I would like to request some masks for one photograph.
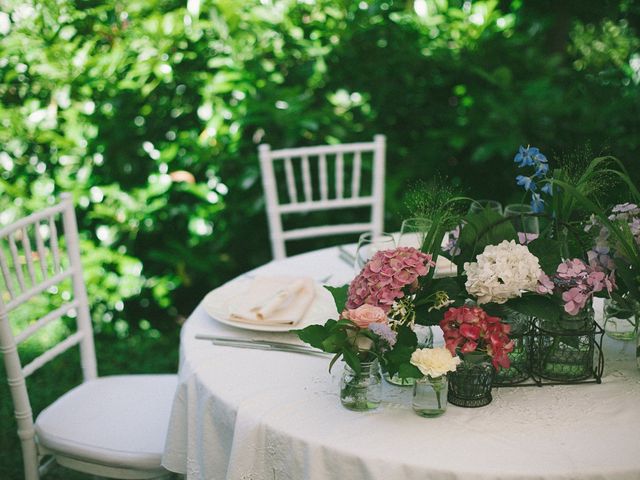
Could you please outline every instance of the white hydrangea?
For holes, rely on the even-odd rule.
[[[490,245],[486,247],[482,254],[478,255],[475,262],[465,262],[464,267],[467,278],[465,285],[468,293],[476,297],[479,305],[492,302],[501,304],[512,298],[521,296],[523,292],[536,290],[537,283],[542,271],[539,264],[538,258],[531,253],[526,246],[518,244],[514,241],[506,240],[497,245]]]

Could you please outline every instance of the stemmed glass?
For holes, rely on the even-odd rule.
[[[503,214],[503,208],[501,203],[497,201],[493,200],[482,199],[480,200],[473,200],[469,208],[469,213],[478,213],[483,211],[489,209],[496,212],[501,215]]]
[[[513,225],[518,235],[519,243],[525,245],[539,237],[539,219],[533,215],[533,211],[530,205],[526,204],[509,204],[505,209],[504,216],[510,218]]]
[[[422,247],[426,236],[432,224],[431,220],[421,217],[410,218],[405,219],[402,224],[397,247],[412,247],[420,250]]]
[[[356,252],[354,267],[358,274],[364,266],[376,252],[383,250],[395,249],[395,241],[392,235],[388,233],[375,234],[368,232],[360,235]]]

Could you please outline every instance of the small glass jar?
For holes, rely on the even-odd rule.
[[[361,362],[361,368],[359,373],[355,372],[349,365],[345,364],[340,385],[340,397],[342,405],[349,410],[360,411],[374,410],[378,407],[381,401],[382,389],[381,378],[378,360],[368,362]]]
[[[443,414],[446,410],[447,404],[448,380],[446,374],[438,377],[433,378],[429,376],[425,376],[415,381],[413,395],[412,406],[415,413],[423,417],[437,417]]]
[[[624,341],[630,341],[636,338],[638,331],[638,325],[637,323],[638,317],[637,313],[640,309],[636,304],[630,302],[628,305],[622,305],[612,299],[604,299],[604,332],[612,339]],[[631,308],[633,306],[636,308]]]

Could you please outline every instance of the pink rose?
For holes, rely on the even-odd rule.
[[[387,317],[385,312],[382,308],[368,304],[364,304],[355,309],[348,309],[343,316],[351,321],[361,328],[367,328],[370,324],[377,323],[387,323]]]

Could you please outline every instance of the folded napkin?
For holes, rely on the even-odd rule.
[[[255,277],[249,285],[245,293],[229,301],[229,320],[262,325],[294,325],[301,321],[312,302],[315,295],[315,282],[310,278],[264,277]]]

